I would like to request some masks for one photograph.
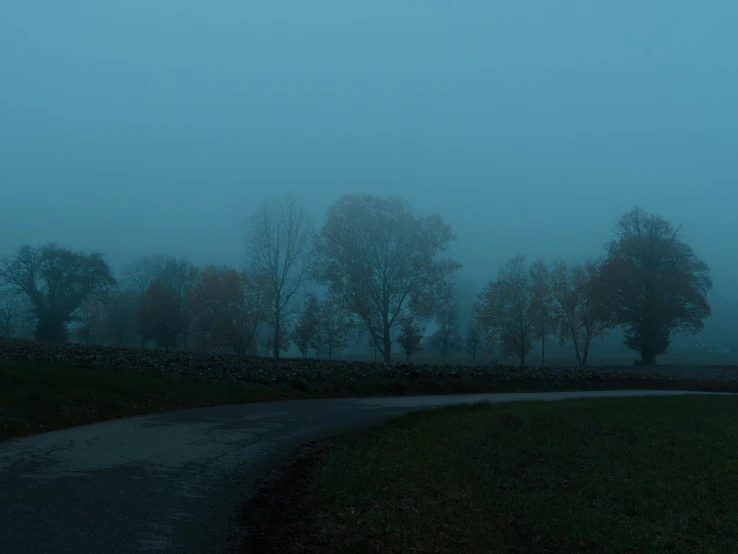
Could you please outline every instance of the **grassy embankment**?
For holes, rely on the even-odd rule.
[[[294,541],[311,544],[317,552],[540,552],[685,553],[738,551],[738,397],[670,397],[569,401],[451,407],[427,413],[415,413],[390,423],[345,438],[318,462],[313,477],[302,486],[308,492],[292,506],[300,521],[291,521],[283,531],[301,534]]]

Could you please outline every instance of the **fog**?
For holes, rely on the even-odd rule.
[[[493,278],[501,262],[520,251],[532,258],[597,256],[619,215],[637,204],[681,224],[683,237],[711,267],[717,296],[731,297],[738,268],[738,191],[738,74],[735,69],[737,5],[733,2],[651,2],[397,1],[242,2],[49,0],[33,2],[4,1],[0,8],[0,254],[9,254],[20,245],[56,242],[66,247],[103,250],[114,268],[149,251],[188,256],[194,263],[243,263],[242,223],[261,199],[291,191],[305,202],[319,223],[328,205],[346,193],[401,194],[419,214],[438,212],[456,229],[455,257],[464,265],[459,277],[481,285]]]

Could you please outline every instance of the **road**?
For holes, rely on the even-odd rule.
[[[0,554],[65,553],[75,554],[184,553],[222,553],[233,530],[229,528],[236,506],[254,494],[259,477],[303,443],[324,438],[412,411],[459,403],[629,396],[691,394],[677,391],[608,391],[598,392],[496,394],[291,401],[198,408],[110,421],[0,442]]]

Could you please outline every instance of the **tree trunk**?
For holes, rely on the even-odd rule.
[[[641,365],[648,366],[653,366],[657,365],[656,362],[656,356],[654,352],[648,351],[641,351]]]
[[[383,340],[383,356],[385,364],[391,364],[391,344],[390,329],[389,324],[387,320],[387,316],[384,317]]]
[[[275,320],[274,331],[273,358],[279,358],[280,352],[280,311],[278,305],[275,309],[275,315],[274,322]]]

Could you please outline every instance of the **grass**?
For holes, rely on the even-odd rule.
[[[169,374],[126,372],[76,365],[2,361],[0,365],[0,440],[105,420],[160,411],[208,405],[293,398],[299,395],[299,391],[286,387],[269,387],[261,385],[243,385],[185,377]]]
[[[680,397],[615,399],[464,406],[411,414],[394,422],[346,437],[319,462],[308,484],[310,514],[305,521],[318,552],[514,552],[713,553],[738,551],[738,397]]]

